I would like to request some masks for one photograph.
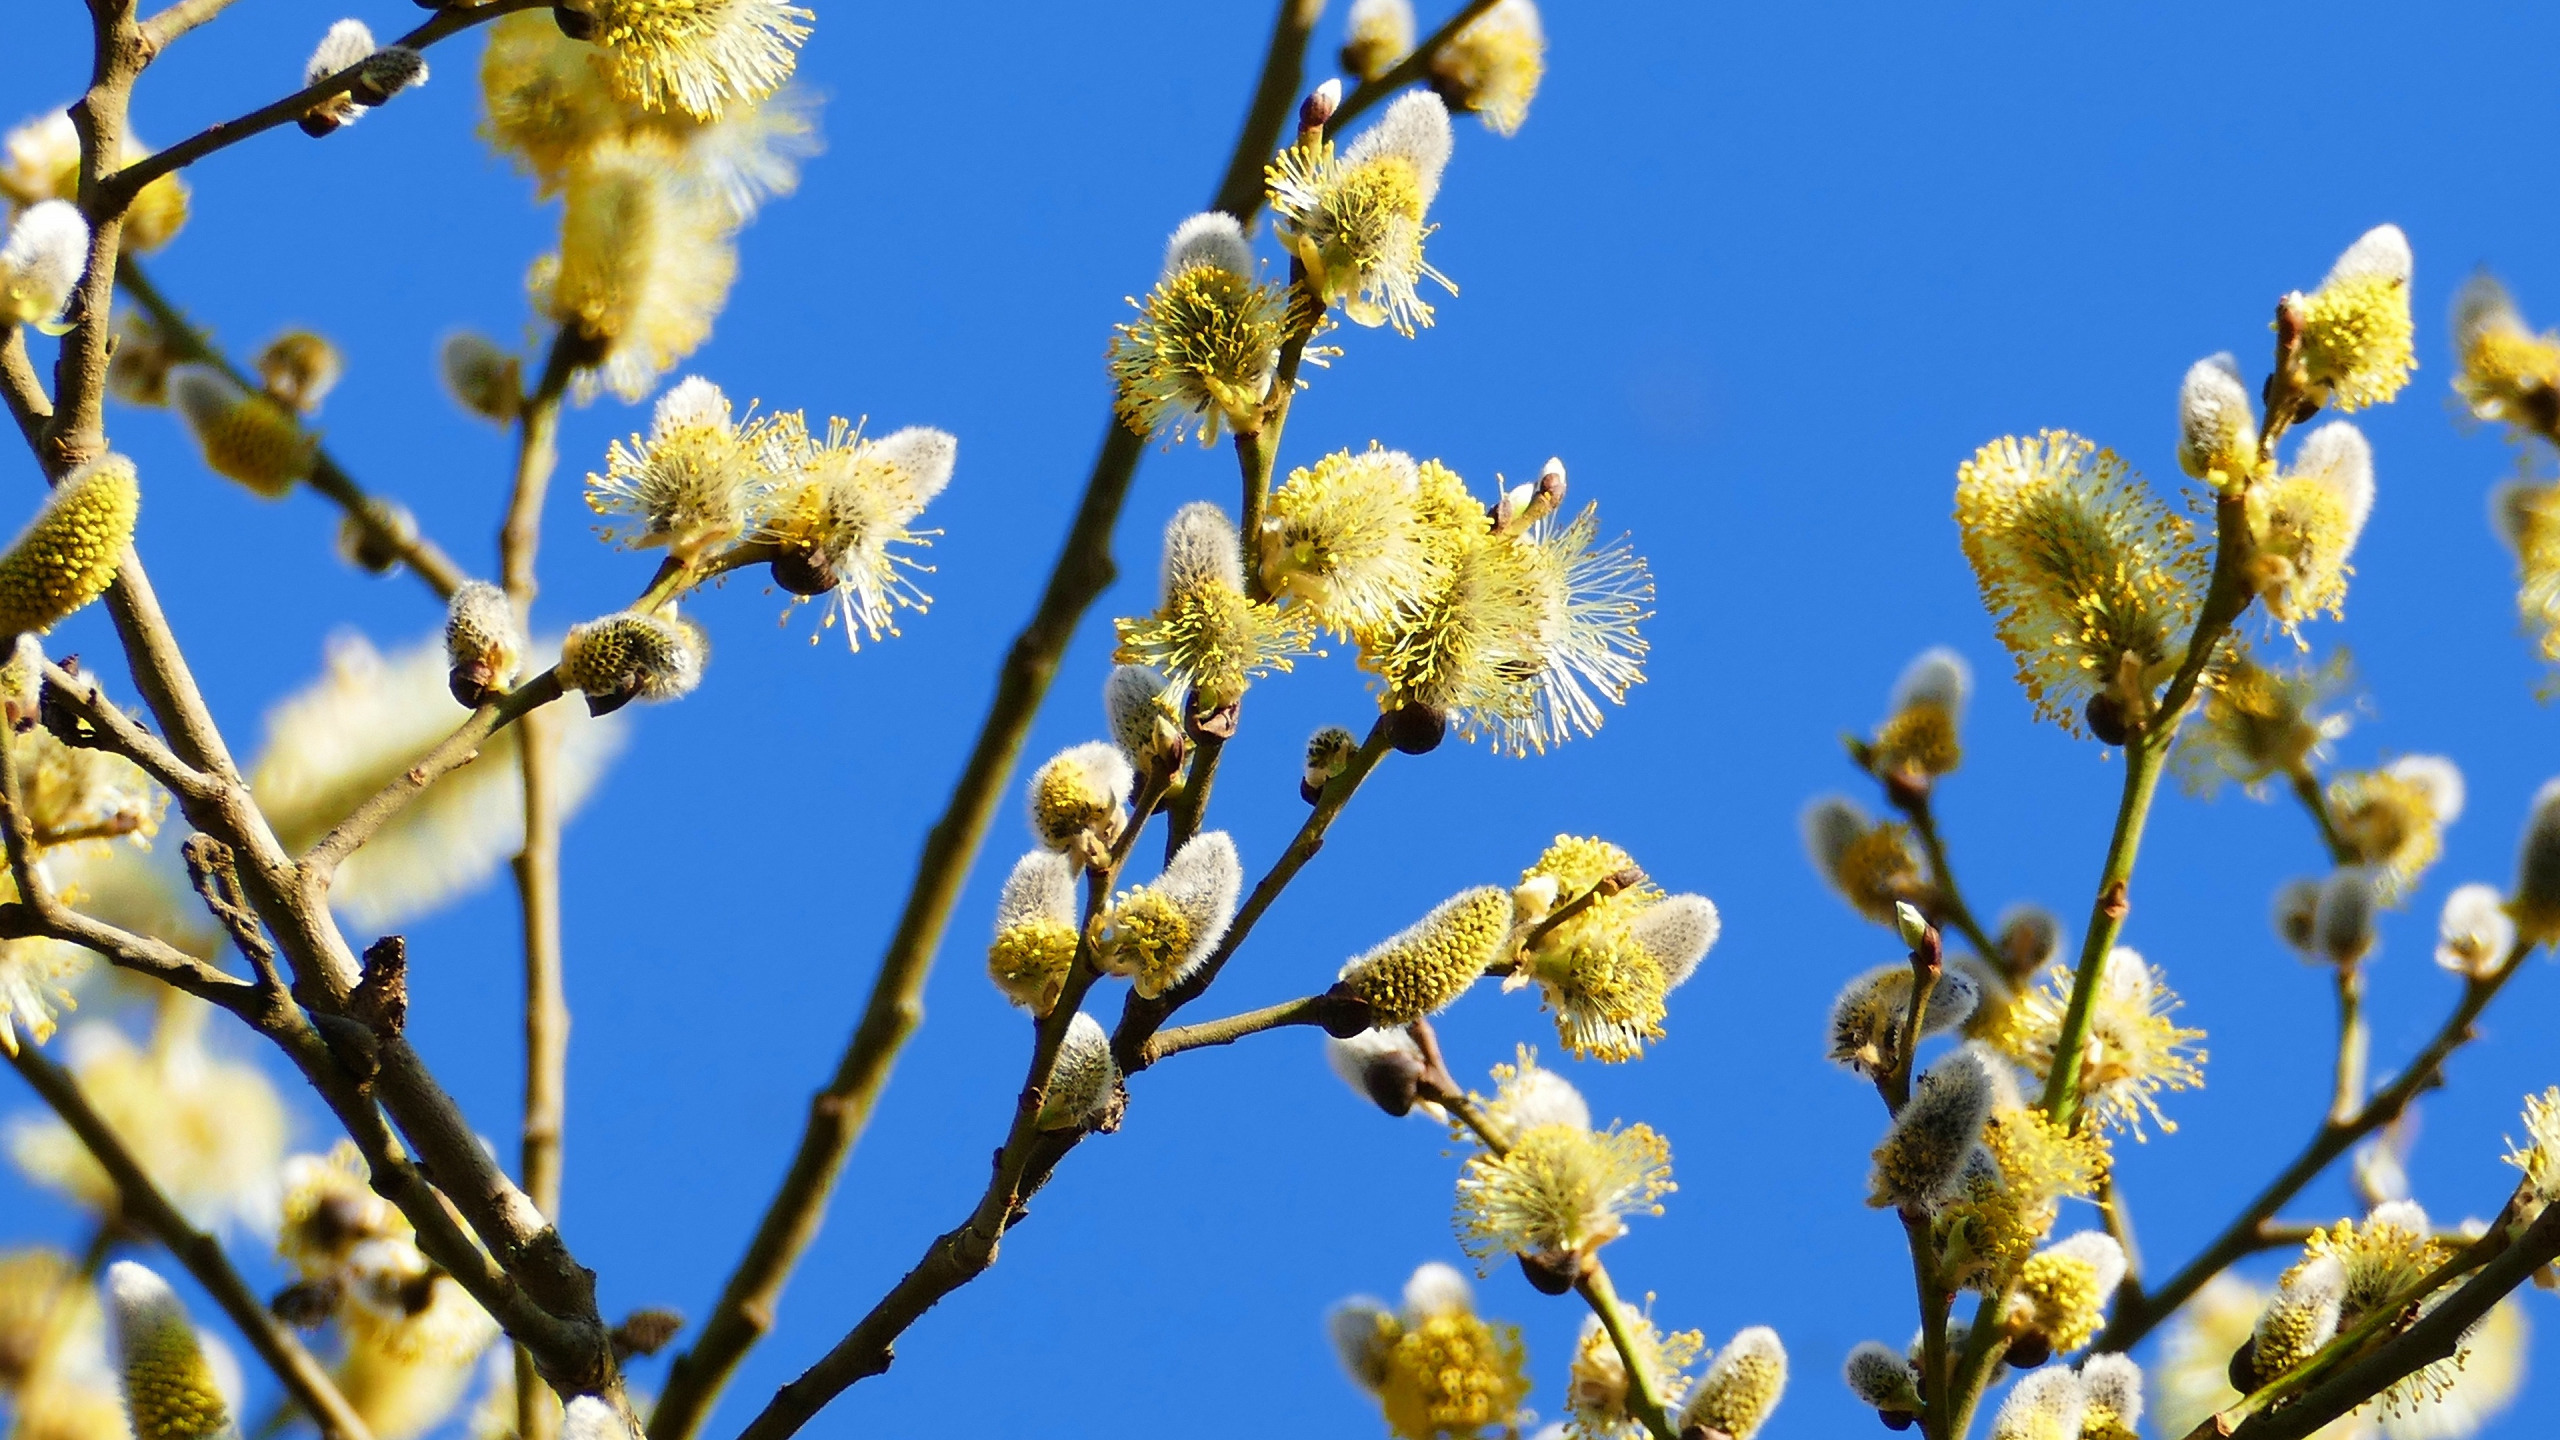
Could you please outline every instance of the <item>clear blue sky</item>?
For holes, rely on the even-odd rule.
[[[2374,699],[2344,759],[2441,750],[2463,764],[2472,804],[2374,968],[2376,1069],[2392,1068],[2437,1024],[2456,987],[2429,962],[2435,906],[2461,880],[2506,880],[2528,795],[2553,769],[2553,731],[2482,501],[2510,458],[2447,407],[2444,305],[2475,264],[2508,276],[2530,313],[2560,317],[2560,208],[2546,176],[2560,15],[2535,6],[2091,7],[1557,3],[1550,78],[1515,140],[1462,123],[1431,254],[1465,290],[1418,341],[1353,331],[1291,425],[1287,463],[1371,440],[1447,459],[1482,489],[1559,453],[1660,577],[1651,679],[1597,739],[1524,763],[1460,746],[1388,765],[1208,1003],[1238,1009],[1319,988],[1349,955],[1462,885],[1507,880],[1561,829],[1618,839],[1665,884],[1715,897],[1726,935],[1641,1065],[1575,1068],[1599,1115],[1649,1120],[1672,1139],[1682,1189],[1608,1255],[1621,1287],[1718,1343],[1753,1322],[1781,1329],[1798,1373],[1772,1436],[1866,1433],[1833,1371],[1852,1343],[1914,1326],[1899,1227],[1860,1203],[1879,1107],[1818,1054],[1824,1006],[1844,977],[1895,952],[1819,887],[1794,840],[1799,804],[1852,781],[1836,737],[1877,719],[1896,670],[1927,644],[1956,645],[1986,680],[1942,811],[1974,899],[2084,913],[2120,774],[2095,746],[2031,724],[1978,606],[1947,515],[1955,463],[1996,434],[2074,427],[2170,481],[2175,386],[2196,357],[2232,348],[2258,373],[2272,304],[2373,223],[2398,221],[2415,243],[2422,371],[2398,404],[2366,416],[2380,487],[2343,628]],[[575,1034],[565,1229],[613,1308],[707,1309],[855,1016],[919,844],[1062,529],[1103,422],[1105,335],[1221,167],[1269,19],[1268,3],[823,7],[801,73],[826,95],[827,155],[744,236],[744,276],[697,368],[738,396],[959,434],[929,615],[857,658],[772,625],[778,602],[743,582],[700,603],[720,647],[700,695],[641,715],[631,750],[571,831],[565,882]],[[1326,1304],[1456,1254],[1444,1143],[1356,1105],[1298,1031],[1186,1059],[1143,1077],[1123,1132],[1080,1148],[986,1279],[941,1306],[813,1434],[1364,1435],[1375,1411],[1336,1371],[1318,1322]],[[520,332],[523,272],[556,223],[478,142],[474,38],[436,52],[431,85],[322,144],[285,129],[198,167],[196,220],[157,268],[167,288],[243,349],[291,321],[335,336],[351,361],[324,419],[334,451],[476,569],[489,565],[504,447],[435,392],[432,347],[453,326]],[[2271,887],[2321,859],[2297,812],[2167,794],[2158,810],[2126,938],[2164,966],[2210,1039],[2209,1089],[2170,1101],[2180,1134],[2125,1148],[2121,1172],[2154,1267],[2180,1261],[2315,1123],[2327,1087],[2328,993],[2267,931]],[[712,1431],[725,1434],[821,1350],[975,1198],[1018,1080],[1024,1031],[979,964],[996,882],[1024,839],[1009,812],[963,901],[921,1031],[807,1261]],[[438,623],[420,587],[344,569],[324,502],[261,503],[201,470],[167,416],[119,410],[112,424],[147,480],[142,542],[167,607],[241,748],[342,626],[397,644]],[[412,931],[416,1038],[481,1126],[512,1150],[516,1099],[515,899],[497,886]],[[2553,1082],[2554,976],[2537,960],[2426,1108],[2417,1189],[2440,1218],[2494,1211],[2519,1096]],[[136,104],[144,136],[162,143],[284,92],[331,11],[246,3],[153,69]],[[1256,873],[1296,826],[1299,739],[1366,706],[1344,659],[1254,691],[1217,805]],[[554,624],[621,604],[646,565],[591,540],[573,482],[640,415],[607,402],[568,418],[541,606]],[[1150,605],[1157,526],[1183,501],[1233,494],[1230,456],[1149,455],[1127,512],[1115,613]],[[0,121],[71,99],[88,65],[77,6],[25,4],[12,15]],[[1504,1271],[1481,1287],[1487,1308],[1526,1327],[1543,1412],[1558,1415],[1575,1312]],[[1454,1058],[1472,1073],[1553,1031],[1526,998],[1482,993],[1447,1023]],[[1032,750],[1094,735],[1108,624],[1081,635]],[[6,1237],[75,1234],[75,1215],[0,1178]],[[2560,1362],[2560,1310],[2532,1295],[2538,1359]],[[419,12],[380,0],[359,13],[387,36]],[[2347,1194],[2324,1183],[2299,1213],[2334,1218]],[[107,632],[85,618],[69,643],[102,654]]]

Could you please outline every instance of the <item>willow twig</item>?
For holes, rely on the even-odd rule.
[[[1883,786],[1889,801],[1904,814],[1922,845],[1931,869],[1939,917],[1950,924],[1972,944],[1984,962],[1998,969],[2004,963],[1996,940],[1985,931],[1964,898],[1953,871],[1945,844],[1935,821],[1932,792],[1925,786],[1900,785],[1889,781]]]
[[[1369,1007],[1357,998],[1328,992],[1293,1000],[1228,1017],[1159,1031],[1148,1042],[1143,1055],[1149,1067],[1170,1056],[1194,1049],[1231,1044],[1251,1035],[1289,1026],[1321,1026],[1329,1031],[1348,1023],[1364,1029]]]

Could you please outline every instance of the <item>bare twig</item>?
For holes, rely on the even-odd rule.
[[[478,709],[458,728],[314,843],[301,861],[304,880],[324,893],[338,866],[437,781],[479,757],[480,747],[511,723],[522,722],[540,707],[561,698],[564,693],[555,668],[543,671],[504,696]]]
[[[37,444],[53,412],[52,406],[26,352],[23,327],[11,325],[0,336],[0,400],[4,400],[13,420],[30,446]]]
[[[116,1185],[121,1219],[150,1233],[197,1279],[303,1409],[331,1440],[371,1440],[369,1429],[317,1361],[267,1310],[213,1237],[189,1224],[148,1176],[137,1159],[81,1093],[75,1079],[29,1041],[8,1052],[12,1064],[79,1139]]]
[[[1354,997],[1329,992],[1310,996],[1216,1020],[1159,1031],[1148,1043],[1143,1056],[1149,1066],[1173,1055],[1199,1048],[1228,1045],[1254,1034],[1290,1026],[1318,1026],[1335,1033],[1346,1027],[1352,1034],[1367,1027],[1368,1006]]]
[[[235,0],[177,0],[141,23],[141,33],[148,57],[155,58],[174,40],[217,17],[232,4]]]

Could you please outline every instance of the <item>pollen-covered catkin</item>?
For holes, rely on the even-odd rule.
[[[635,700],[659,701],[683,697],[699,686],[706,658],[707,636],[691,620],[634,612],[624,612],[572,626],[564,639],[558,674],[562,686],[585,693],[591,713],[602,715]]]
[[[2307,296],[2296,292],[2283,302],[2300,330],[2300,366],[2304,382],[2313,395],[2344,413],[2392,400],[2415,368],[2410,294],[2413,264],[2409,241],[2397,225],[2385,224],[2367,232],[2343,253],[2319,288]]]
[[[178,1298],[163,1277],[136,1262],[118,1261],[108,1269],[107,1279],[119,1376],[134,1434],[157,1440],[206,1440],[233,1433],[228,1404]]]
[[[1908,1207],[1929,1211],[1953,1197],[1969,1157],[1973,1154],[2000,1092],[1993,1059],[1977,1045],[1968,1045],[1941,1058],[1920,1076],[1911,1099],[1894,1120],[1882,1144],[1876,1150],[1869,1203],[1879,1208]]]
[[[1138,996],[1156,998],[1196,973],[1224,937],[1242,888],[1241,866],[1234,843],[1225,831],[1199,833],[1183,845],[1157,879],[1119,896],[1102,922],[1099,950],[1102,965],[1112,973],[1130,976]]]
[[[1108,1034],[1090,1014],[1079,1012],[1071,1020],[1054,1061],[1045,1099],[1038,1116],[1038,1127],[1046,1131],[1079,1128],[1097,1121],[1108,1108],[1121,1075],[1111,1053]]]
[[[512,602],[498,586],[484,581],[469,581],[457,589],[450,602],[445,634],[450,686],[456,701],[474,709],[495,699],[513,684],[523,662],[526,646]]]
[[[2221,489],[2236,490],[2256,474],[2259,437],[2253,402],[2234,357],[2225,351],[2198,361],[2187,373],[2179,395],[2179,463],[2185,474]]]
[[[1338,978],[1351,992],[1371,1005],[1376,1025],[1405,1025],[1443,1009],[1460,997],[1500,957],[1509,939],[1513,912],[1512,897],[1499,887],[1487,886],[1465,891],[1441,903],[1418,922],[1368,952],[1346,963]]]
[[[271,396],[248,390],[217,369],[200,363],[174,366],[168,376],[169,401],[194,436],[210,469],[268,499],[280,498],[311,473],[317,454],[317,439],[306,432],[292,411]]]
[[[2095,1336],[2106,1307],[2126,1273],[2127,1261],[2121,1246],[2108,1234],[2091,1231],[2078,1233],[2030,1257],[2020,1270],[2008,1320],[2013,1329],[2045,1339],[2054,1354],[2064,1354],[2082,1348]]]
[[[1653,958],[1664,976],[1666,990],[1679,987],[1689,979],[1721,934],[1720,914],[1712,901],[1703,895],[1673,894],[1637,912],[1629,923],[1629,940]]]
[[[1416,20],[1411,0],[1354,0],[1348,11],[1344,40],[1338,57],[1345,71],[1363,81],[1377,79],[1413,50],[1416,36]]]
[[[1682,1406],[1679,1418],[1680,1429],[1701,1425],[1740,1440],[1748,1440],[1760,1429],[1783,1396],[1788,1372],[1786,1352],[1774,1329],[1755,1325],[1740,1332],[1719,1351]]]
[[[1106,722],[1113,739],[1137,773],[1168,776],[1188,746],[1167,680],[1146,665],[1115,665],[1106,678],[1103,694]]]
[[[1369,327],[1391,325],[1407,338],[1432,322],[1432,307],[1419,297],[1419,284],[1427,278],[1454,292],[1454,287],[1423,258],[1423,243],[1432,228],[1425,223],[1453,145],[1446,103],[1429,92],[1409,92],[1391,104],[1382,118],[1338,153],[1325,138],[1284,150],[1266,169],[1266,182],[1277,231],[1306,268],[1308,286],[1328,304],[1338,304],[1354,323]]]
[[[1069,857],[1077,868],[1100,862],[1121,834],[1134,777],[1128,759],[1112,743],[1096,741],[1073,746],[1053,757],[1034,773],[1026,789],[1032,831],[1045,847]]]
[[[131,541],[139,509],[139,488],[134,464],[123,455],[109,454],[79,467],[53,490],[29,527],[0,558],[0,636],[46,631],[102,594],[114,581],[123,550]]]
[[[2056,1365],[2030,1373],[2017,1382],[1995,1416],[1990,1431],[1991,1440],[2080,1440],[2087,1402],[2086,1390],[2079,1373]]]
[[[2518,877],[2509,908],[2521,938],[2538,944],[2560,940],[2560,777],[2546,782],[2535,795],[2519,850]]]
[[[2109,1353],[2089,1356],[2079,1367],[2086,1403],[2082,1423],[2082,1440],[2139,1440],[2139,1424],[2144,1411],[2143,1374],[2136,1362],[2124,1354]]]
[[[2251,1355],[2255,1378],[2261,1383],[2279,1376],[2312,1355],[2336,1334],[2347,1286],[2347,1272],[2336,1256],[2321,1255],[2293,1269],[2260,1316],[2254,1331]]]
[[[1073,962],[1080,942],[1074,866],[1066,857],[1045,849],[1028,852],[1015,863],[998,895],[995,930],[987,953],[990,977],[1009,1001],[1044,1016],[1054,1007]]]

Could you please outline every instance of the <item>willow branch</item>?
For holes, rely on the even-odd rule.
[[[868,1123],[897,1056],[922,1018],[922,995],[935,953],[1027,734],[1082,617],[1116,577],[1111,537],[1143,451],[1143,441],[1112,415],[1087,478],[1079,506],[1037,607],[1010,646],[969,758],[924,844],[904,907],[857,1026],[829,1081],[812,1099],[804,1131],[788,1170],[694,1345],[675,1360],[649,1427],[652,1440],[691,1440],[746,1352],[770,1329],[782,1287],[815,1234],[846,1158]],[[1295,103],[1309,29],[1283,14],[1266,51],[1255,102],[1238,136],[1225,175],[1258,175]],[[1257,187],[1230,197],[1224,178],[1212,203],[1247,220],[1262,201]],[[1284,12],[1297,10],[1306,0],[1283,0]]]
[[[2319,779],[2307,766],[2297,766],[2288,771],[2288,779],[2291,789],[2317,827],[2324,846],[2334,864],[2343,867],[2356,863],[2356,855],[2338,830]]]
[[[2128,1351],[2228,1265],[2261,1248],[2267,1222],[2336,1159],[2362,1139],[2398,1119],[2417,1096],[2441,1083],[2443,1065],[2454,1052],[2474,1037],[2473,1025],[2521,966],[2531,946],[2520,942],[2496,970],[2468,982],[2456,1007],[2429,1042],[2396,1078],[2376,1092],[2350,1120],[2325,1119],[2299,1154],[2241,1212],[2210,1244],[2170,1279],[2147,1294],[2118,1294],[2112,1321],[2093,1347],[2100,1351]]]
[[[141,33],[148,52],[154,59],[174,40],[217,17],[232,4],[235,0],[177,0],[142,23]]]
[[[1319,1026],[1331,1032],[1348,1025],[1354,1033],[1367,1027],[1368,1005],[1354,997],[1326,992],[1215,1020],[1160,1031],[1149,1040],[1142,1055],[1148,1067],[1173,1055],[1199,1048],[1228,1045],[1252,1035],[1274,1029],[1293,1026]]]
[[[82,1094],[74,1078],[29,1041],[8,1052],[11,1063],[79,1139],[117,1186],[120,1218],[149,1232],[193,1275],[329,1440],[371,1440],[370,1430],[318,1362],[267,1310],[213,1237],[189,1224],[148,1176],[137,1159]]]
[[[1585,1300],[1618,1351],[1628,1381],[1624,1407],[1658,1440],[1678,1440],[1656,1377],[1650,1370],[1605,1267],[1594,1253],[1573,1288]]]
[[[0,400],[5,400],[10,416],[31,448],[39,444],[45,424],[52,417],[53,409],[26,351],[23,327],[12,324],[0,333]]]
[[[301,861],[306,882],[323,895],[338,866],[441,778],[479,758],[481,747],[510,724],[519,722],[540,707],[562,698],[564,693],[556,668],[545,670],[506,695],[475,710],[464,723],[315,842]]]
[[[294,93],[225,122],[217,122],[174,145],[124,167],[105,178],[104,199],[118,216],[146,184],[218,151],[300,118],[317,104],[353,90],[362,68],[361,62],[312,83]],[[476,5],[457,5],[440,10],[424,24],[391,42],[396,47],[420,51],[456,33],[516,11],[533,8],[546,0],[484,0]]]
[[[1925,785],[1905,785],[1889,780],[1883,786],[1889,801],[1906,816],[1926,855],[1935,885],[1938,917],[1961,933],[1986,963],[1998,968],[2003,964],[1996,941],[1982,928],[1963,896],[1934,816],[1932,791]]]
[[[1284,126],[1304,91],[1304,55],[1314,26],[1320,17],[1325,0],[1280,0],[1252,100],[1210,207],[1249,223],[1263,202],[1265,161],[1277,151]]]
[[[392,506],[364,489],[325,449],[315,450],[312,470],[303,483],[338,506],[348,521],[358,527],[370,549],[397,559],[441,599],[448,599],[469,577],[436,543],[418,534],[413,524],[394,523]],[[166,297],[131,255],[119,261],[118,284],[149,316],[154,334],[182,361],[212,365],[244,388],[255,390],[259,386],[190,321],[187,315]]]

